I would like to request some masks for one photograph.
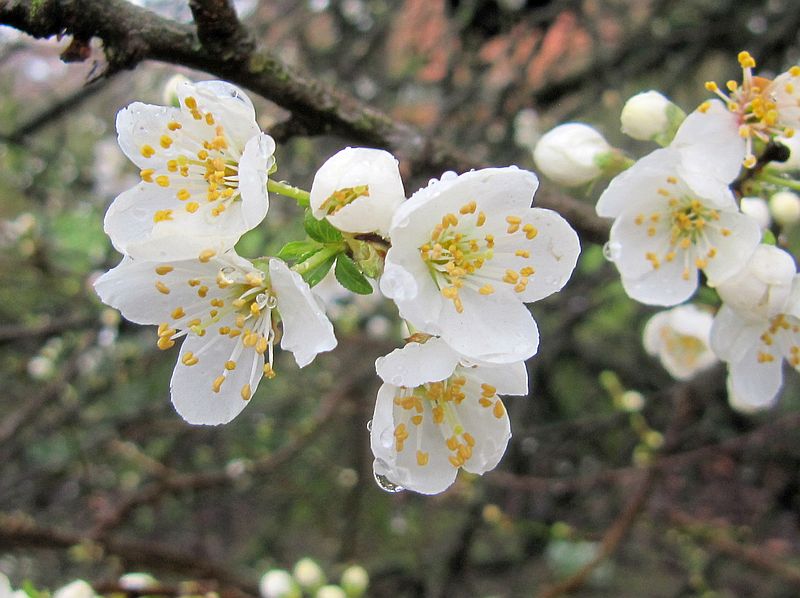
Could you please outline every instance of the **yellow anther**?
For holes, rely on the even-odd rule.
[[[679,244],[682,249],[688,249],[691,245],[691,239],[687,237],[684,237],[680,242]]]
[[[423,416],[421,415],[415,415],[411,417],[411,422],[416,426],[422,425],[421,424],[423,420]]]
[[[185,317],[186,314],[183,308],[179,306],[171,312],[171,315],[172,319],[177,320],[181,319],[181,318]]]
[[[216,251],[212,249],[206,249],[199,254],[198,259],[201,263],[207,263],[216,255]]]
[[[190,213],[194,213],[198,211],[200,207],[199,203],[194,201],[192,202],[188,202],[185,206],[186,211]]]
[[[526,238],[530,240],[534,239],[538,234],[538,229],[531,224],[527,224],[523,226],[523,230],[526,234]]]
[[[205,118],[206,123],[209,125],[214,125],[215,123],[212,113],[208,112],[210,113],[206,113]]]
[[[214,298],[210,301],[210,305],[214,307],[223,307],[224,305],[224,300],[223,300],[219,298]]]
[[[145,182],[152,183],[153,181],[152,175],[154,174],[155,170],[153,169],[144,169],[140,171],[140,175],[141,179]]]
[[[167,126],[167,127],[170,131],[174,131],[182,128],[182,126],[179,122],[175,121],[170,121]]]
[[[512,284],[517,284],[519,277],[519,273],[513,270],[507,269],[504,276],[502,280],[507,283]]]
[[[682,273],[682,279],[688,281],[690,278],[690,272],[688,267],[685,267]]]
[[[176,195],[177,199],[181,200],[182,201],[188,200],[191,196],[190,192],[187,189],[183,188],[178,191]]]
[[[152,157],[155,153],[155,151],[153,147],[147,144],[146,144],[141,147],[141,155],[146,158],[148,158]]]
[[[216,393],[220,392],[221,387],[225,380],[225,376],[221,375],[217,377],[216,377],[212,383],[212,391]]]
[[[167,170],[172,173],[174,173],[178,171],[178,164],[177,160],[173,159],[167,161],[166,166],[167,164]]]
[[[166,336],[160,338],[157,342],[157,347],[161,350],[167,350],[175,345],[175,341]]]
[[[459,444],[458,440],[456,436],[450,436],[446,441],[446,445],[450,451],[455,451],[458,449],[460,442]]]
[[[520,250],[516,250],[515,255],[518,257],[526,258],[530,258],[530,252],[527,250],[518,249]]]
[[[263,373],[266,378],[271,379],[275,378],[276,374],[273,369],[270,363],[265,363],[263,369]]]
[[[184,365],[189,366],[195,365],[199,362],[199,358],[198,358],[191,352],[187,352],[182,356],[181,361]]]
[[[206,297],[209,290],[209,287],[202,285],[197,290],[197,295],[202,298]]]
[[[172,138],[167,135],[162,135],[160,138],[159,142],[161,146],[165,149],[167,149],[171,146],[173,142]]]
[[[485,284],[479,288],[479,293],[482,295],[490,295],[495,292],[495,291],[492,285],[488,283]]]
[[[443,423],[444,419],[444,410],[441,406],[437,405],[432,408],[432,412],[433,420],[435,424],[439,424]]]
[[[477,210],[477,205],[475,201],[471,201],[460,208],[459,212],[463,215],[473,213]]]
[[[197,110],[197,103],[196,99],[192,96],[189,96],[185,98],[184,102],[187,108],[191,110]]]
[[[737,56],[740,66],[744,69],[751,69],[756,67],[756,63],[750,53],[746,51],[741,51]]]
[[[789,70],[789,74],[793,77],[797,77],[800,76],[800,66],[794,65],[796,66],[792,66]]]
[[[479,227],[484,225],[486,220],[486,216],[484,212],[479,212],[476,221],[476,225]]]
[[[203,149],[199,151],[198,150],[197,156],[199,160],[203,160],[203,161],[207,159],[209,155],[207,150]]]
[[[235,361],[229,360],[225,362],[224,366],[226,370],[230,371],[235,370],[236,366],[237,365]]]
[[[656,228],[652,226],[651,226],[647,228],[647,235],[651,237],[655,236],[656,234]]]
[[[170,293],[170,289],[161,281],[156,281],[155,286],[155,287],[160,293],[164,294],[168,294]]]
[[[505,414],[505,409],[503,403],[498,399],[494,404],[493,410],[493,414],[497,419],[501,419]]]
[[[729,91],[732,92],[736,91],[738,88],[738,84],[735,80],[730,80],[726,82],[726,86]]]
[[[156,274],[161,275],[165,275],[173,271],[175,269],[171,266],[169,265],[160,265],[162,266],[157,266],[155,269]]]
[[[531,276],[535,273],[535,269],[534,268],[530,266],[526,266],[520,270],[520,275],[527,277]]]
[[[678,180],[676,177],[672,176],[668,176],[667,179],[666,179],[669,184],[677,184]]]
[[[202,320],[198,319],[194,319],[186,323],[187,327],[192,328],[200,325]]]
[[[727,237],[731,235],[732,233],[732,231],[730,229],[726,228],[722,228],[721,231],[720,231],[723,236]]]
[[[483,407],[489,407],[493,405],[493,401],[489,398],[484,396],[479,398],[479,404]]]
[[[695,265],[698,269],[702,269],[706,268],[708,264],[707,260],[698,257],[695,261]]]
[[[229,326],[223,326],[218,329],[219,334],[221,335],[225,335],[229,334],[231,330]]]
[[[487,397],[491,397],[495,395],[497,391],[495,386],[486,383],[482,383],[481,386],[483,396]]]
[[[715,92],[719,90],[718,86],[715,82],[711,81],[707,81],[704,85],[706,90],[710,92]]]
[[[700,104],[697,109],[700,113],[705,113],[709,110],[711,106],[710,102],[707,101]]]
[[[452,455],[448,457],[449,461],[454,468],[459,468],[462,464],[458,457]]]
[[[424,466],[428,464],[429,460],[429,453],[421,451],[422,450],[417,450],[416,455],[417,464],[420,466]]]
[[[253,316],[258,316],[260,313],[260,308],[256,302],[254,302],[250,304],[250,311]]]
[[[464,439],[468,446],[473,447],[475,446],[476,442],[474,438],[470,433],[466,432],[465,431],[462,435],[463,439]]]
[[[746,168],[752,168],[756,165],[757,161],[756,157],[755,156],[751,154],[746,157],[743,161],[743,166]]]
[[[165,188],[169,186],[170,183],[169,178],[167,175],[160,175],[155,178],[155,182],[160,186]]]
[[[640,213],[635,217],[634,221],[636,225],[642,225],[645,219],[645,215]]]
[[[665,256],[665,258],[664,258],[666,262],[671,262],[675,259],[676,255],[677,254],[673,251],[669,251]]]
[[[154,222],[159,223],[157,222],[169,221],[173,220],[172,215],[174,210],[168,209],[163,210],[159,210],[155,212],[153,219]]]
[[[267,350],[269,345],[267,339],[263,336],[259,336],[258,340],[256,344],[255,349],[258,354],[264,354]]]

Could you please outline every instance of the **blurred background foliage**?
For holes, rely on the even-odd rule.
[[[367,427],[378,385],[373,360],[400,344],[396,315],[389,303],[325,293],[336,319],[339,347],[300,372],[288,354],[278,355],[278,378],[262,385],[248,408],[233,423],[217,428],[189,427],[173,412],[167,385],[176,354],[155,349],[156,330],[129,324],[96,300],[91,280],[119,260],[102,231],[103,213],[114,196],[134,183],[137,174],[115,145],[114,115],[132,100],[161,104],[164,84],[176,71],[200,80],[205,74],[153,63],[93,81],[104,66],[99,43],[85,63],[65,64],[58,59],[67,41],[37,42],[8,28],[0,28],[0,365],[0,567],[18,588],[27,579],[38,589],[54,589],[79,576],[110,592],[123,572],[148,571],[167,586],[192,579],[199,593],[255,594],[261,573],[310,555],[334,579],[348,563],[361,563],[371,574],[371,596],[530,596],[591,560],[646,476],[654,477],[626,540],[576,596],[796,596],[800,590],[800,453],[797,379],[790,373],[778,408],[755,416],[736,415],[727,405],[722,367],[678,385],[641,348],[641,326],[653,311],[627,299],[600,246],[585,243],[578,269],[564,292],[532,306],[543,337],[539,354],[530,361],[531,396],[506,400],[514,436],[499,469],[481,478],[462,474],[452,489],[437,497],[384,493],[373,481]],[[767,73],[798,63],[800,11],[792,0],[550,0],[275,0],[237,4],[249,28],[286,62],[462,149],[476,160],[533,169],[530,148],[540,134],[559,122],[576,119],[600,127],[612,143],[640,156],[652,147],[623,138],[617,117],[627,96],[657,88],[689,111],[706,96],[701,82],[736,77],[736,51],[748,49]],[[307,188],[318,165],[349,140],[329,137],[295,137],[278,147],[278,177]],[[284,242],[303,237],[296,206],[274,197],[266,223],[240,241],[240,253],[252,257],[276,252]],[[137,0],[140,4],[182,22],[192,18],[180,0]],[[265,131],[289,115],[263,98],[254,98]],[[601,188],[575,192],[591,205]],[[426,182],[405,178],[408,195]],[[539,193],[561,193],[545,180]],[[655,458],[666,439],[669,451]]]

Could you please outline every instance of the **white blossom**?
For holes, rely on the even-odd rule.
[[[364,595],[369,584],[369,576],[366,570],[362,567],[358,565],[351,565],[342,572],[340,583],[341,586],[349,597],[354,598]]]
[[[334,226],[343,231],[353,233],[365,233],[376,232],[386,238],[394,211],[405,198],[397,160],[388,152],[376,149],[347,147],[328,159],[316,173],[310,193],[310,203],[315,219],[326,218]]]
[[[163,350],[172,347],[178,337],[186,336],[171,381],[172,402],[179,414],[190,423],[214,425],[229,422],[244,408],[263,377],[273,378],[273,345],[278,341],[277,314],[282,324],[281,347],[293,353],[298,366],[303,367],[312,361],[317,354],[332,349],[336,344],[332,326],[306,283],[280,260],[270,259],[266,273],[231,251],[218,257],[210,248],[195,259],[166,262],[138,261],[127,257],[115,268],[101,277],[95,284],[96,291],[105,303],[120,310],[127,319],[140,324],[158,324],[158,347]]]
[[[718,285],[716,289],[720,297],[729,307],[756,317],[768,318],[780,312],[789,299],[796,270],[794,260],[790,254],[774,246],[761,244],[756,249],[744,267],[734,275]]]
[[[326,578],[324,573],[320,566],[311,558],[306,557],[299,560],[295,565],[293,572],[294,578],[301,587],[307,590],[313,590],[318,588],[326,583]]]
[[[569,187],[576,187],[590,182],[600,176],[602,171],[597,159],[613,150],[599,131],[583,123],[567,123],[555,127],[540,138],[534,149],[533,156],[538,169],[546,176],[559,184]]]
[[[392,246],[387,255],[380,287],[383,294],[395,301],[402,317],[419,330],[441,337],[458,352],[474,359],[502,363],[524,360],[534,354],[538,346],[538,329],[524,302],[536,301],[558,291],[569,280],[580,250],[577,235],[563,218],[553,211],[529,207],[538,182],[532,173],[511,167],[472,171],[459,176],[449,173],[420,190],[397,209],[390,232]]]
[[[647,321],[643,334],[643,341],[645,349],[650,355],[657,356],[666,370],[677,380],[686,380],[717,362],[716,356],[710,348],[710,332],[713,319],[712,314],[691,304],[687,304],[657,313]]]
[[[56,590],[53,594],[53,598],[95,598],[97,595],[89,584],[85,581],[78,579]]]
[[[643,303],[670,306],[683,302],[693,294],[698,284],[698,270],[703,270],[712,287],[735,273],[753,252],[761,237],[758,223],[738,211],[732,192],[728,186],[740,169],[742,141],[725,123],[731,116],[715,101],[706,112],[697,111],[687,117],[669,147],[657,150],[641,159],[632,167],[615,178],[597,201],[597,212],[600,216],[615,218],[610,234],[608,254],[619,270],[626,291],[630,297]]]
[[[266,187],[268,174],[274,164],[274,140],[260,131],[251,102],[238,88],[220,81],[207,81],[194,84],[184,82],[176,85],[180,107],[150,105],[136,102],[117,114],[118,141],[122,150],[140,169],[141,183],[117,196],[105,216],[105,229],[116,249],[122,253],[140,259],[188,259],[209,246],[221,252],[232,247],[243,233],[257,226],[267,214],[268,202]]]
[[[795,275],[791,294],[778,313],[768,316],[758,313],[738,311],[723,303],[714,321],[711,334],[711,346],[720,359],[728,363],[728,391],[732,405],[741,410],[754,410],[768,408],[775,403],[783,381],[782,364],[785,359],[795,370],[800,370],[800,277]]]
[[[423,343],[413,342],[376,361],[376,368],[384,383],[379,390],[371,427],[371,445],[375,459],[373,467],[375,475],[401,487],[425,494],[435,494],[443,491],[453,483],[459,468],[472,473],[481,474],[494,468],[504,453],[511,434],[508,415],[498,394],[526,395],[528,390],[527,373],[524,362],[500,365],[466,364],[461,356],[440,339],[432,337]]]
[[[262,576],[259,583],[259,592],[263,598],[301,598],[302,592],[290,573],[282,569],[271,569]]]
[[[769,204],[770,211],[775,221],[782,226],[791,226],[800,221],[800,196],[793,192],[789,191],[780,191],[775,193],[770,197]]]

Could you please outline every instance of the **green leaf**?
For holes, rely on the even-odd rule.
[[[321,249],[322,245],[315,241],[294,241],[288,243],[281,248],[276,257],[286,261],[303,261]]]
[[[41,592],[39,592],[31,581],[27,579],[23,581],[21,588],[30,598],[38,598],[41,596]]]
[[[310,210],[306,210],[303,223],[306,233],[313,239],[322,243],[330,243],[342,241],[342,235],[340,231],[334,227],[326,220],[318,220],[314,218]]]
[[[336,259],[336,254],[329,257],[318,265],[305,272],[302,276],[307,283],[312,287],[319,283],[325,276],[333,265],[333,264]]]
[[[367,279],[362,273],[353,260],[346,255],[340,254],[336,262],[335,273],[336,278],[342,286],[351,291],[358,294],[367,295],[373,293],[373,288]]]

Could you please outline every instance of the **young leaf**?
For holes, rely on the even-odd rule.
[[[335,268],[335,274],[336,278],[342,286],[351,291],[358,294],[367,295],[372,293],[373,289],[367,278],[361,272],[353,260],[344,254],[340,254],[337,260]]]
[[[342,240],[342,235],[340,231],[334,227],[326,220],[318,220],[314,218],[310,210],[306,210],[304,217],[304,228],[309,237],[322,243],[330,243],[337,242]]]
[[[299,261],[303,261],[321,249],[322,247],[317,241],[294,241],[288,243],[281,248],[276,257],[286,261],[294,260]]]
[[[333,265],[336,258],[335,254],[329,257],[323,262],[301,275],[311,288],[312,287],[319,283],[325,276]]]

